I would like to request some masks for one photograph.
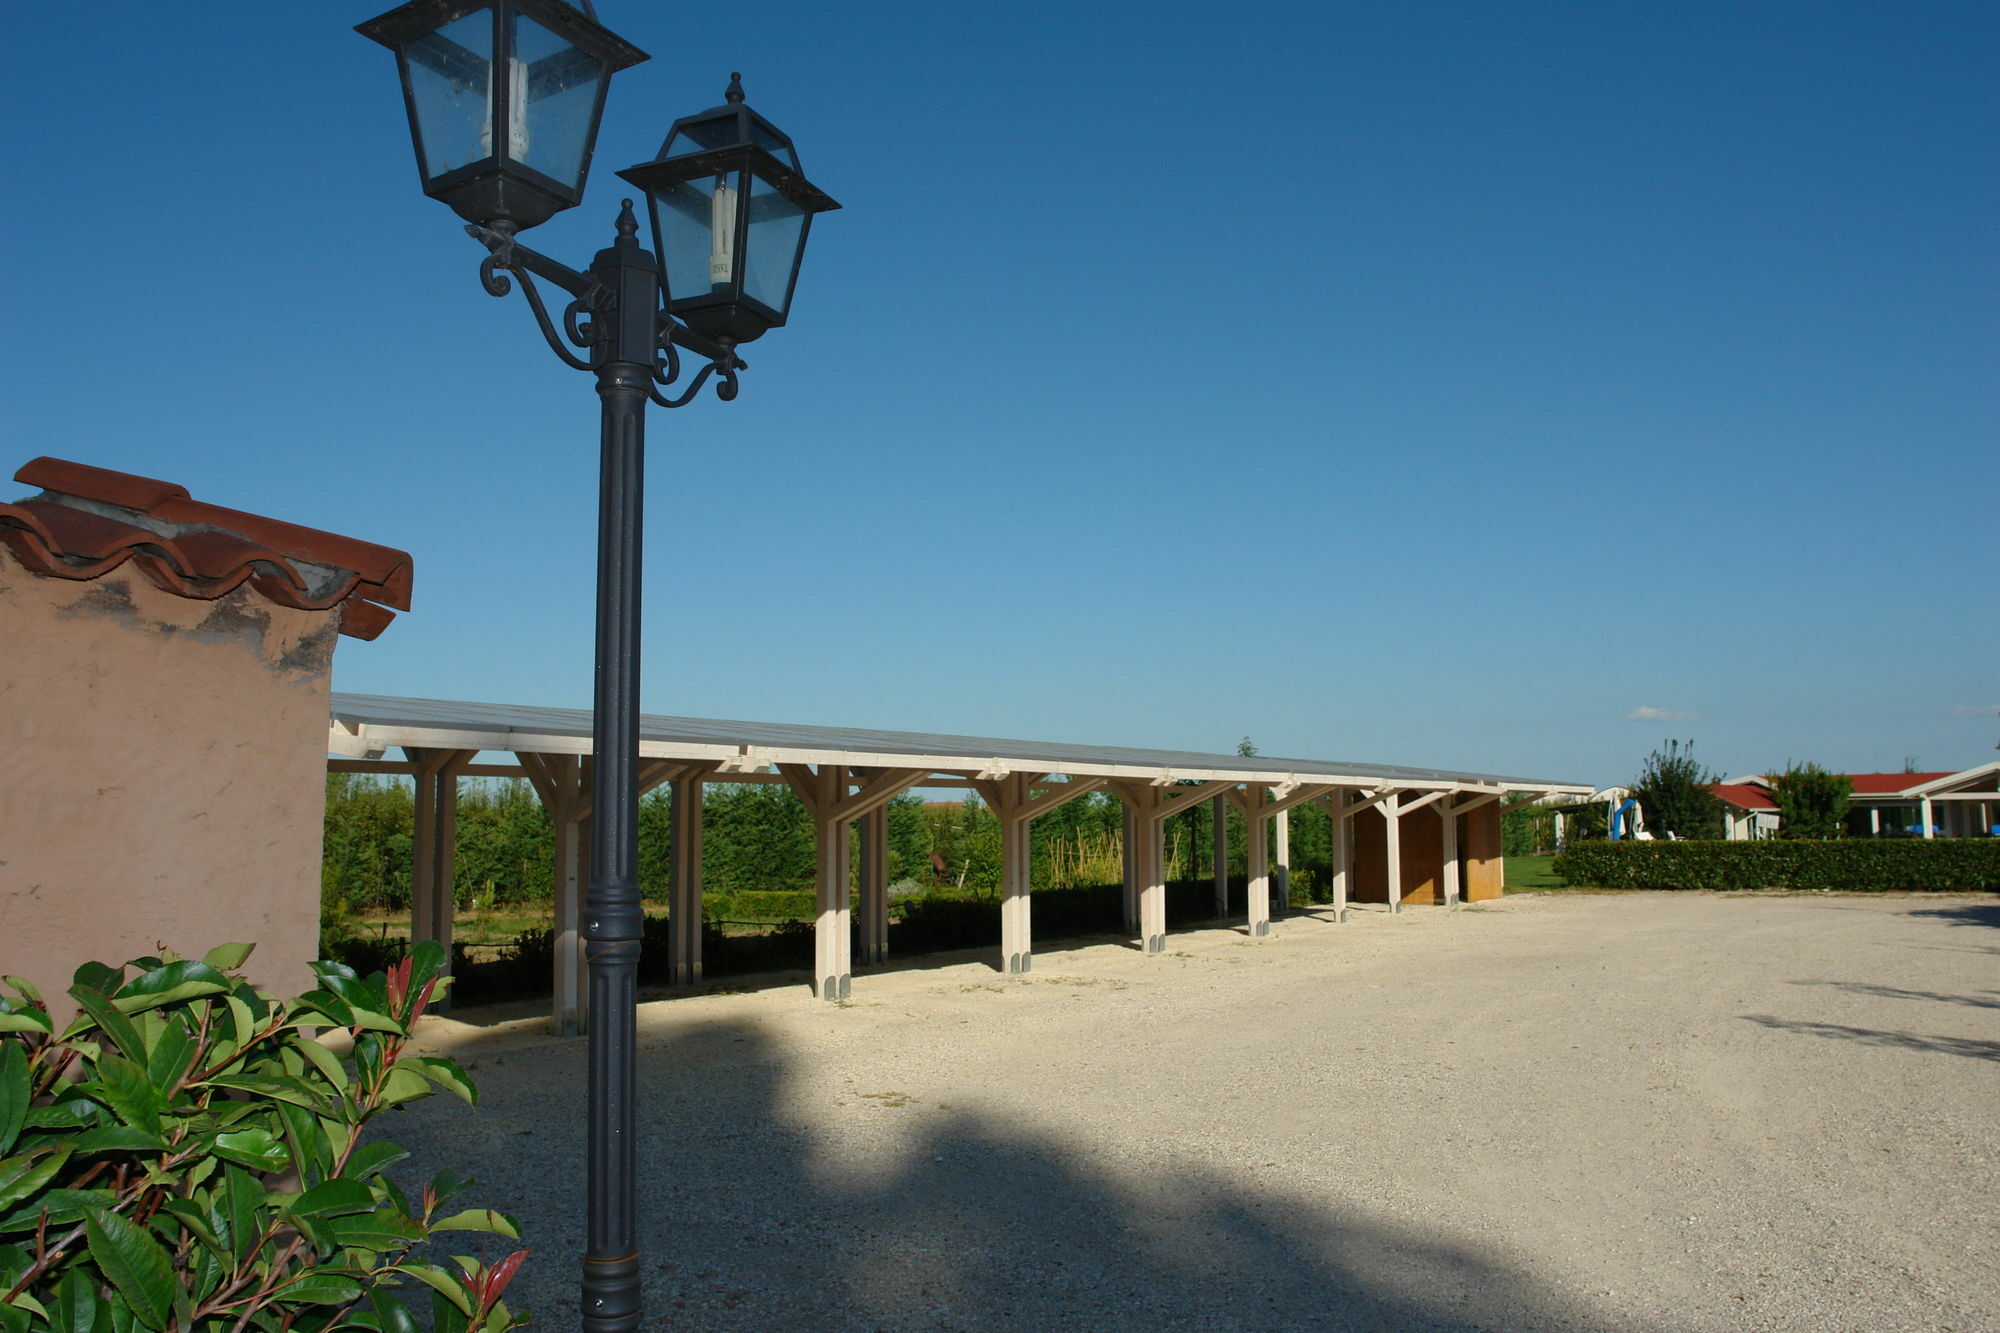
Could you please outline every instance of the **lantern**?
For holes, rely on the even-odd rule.
[[[736,343],[748,342],[785,322],[813,214],[840,207],[803,177],[791,138],[745,104],[739,75],[733,74],[724,105],[675,121],[657,160],[617,173],[647,194],[669,311],[698,333]]]
[[[609,78],[615,72],[649,57],[562,0],[413,0],[356,28],[396,52],[424,191],[475,224],[513,230],[531,227],[581,201]]]

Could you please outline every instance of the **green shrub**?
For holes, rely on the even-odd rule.
[[[115,968],[87,962],[69,989],[82,1014],[58,1032],[38,992],[19,978],[6,978],[17,998],[0,998],[0,1330],[177,1331],[357,1329],[415,1333],[418,1325],[401,1293],[428,1290],[433,1333],[504,1330],[521,1324],[499,1298],[527,1254],[523,1249],[492,1265],[464,1256],[444,1264],[417,1253],[435,1233],[473,1230],[519,1239],[512,1220],[485,1208],[448,1212],[445,1203],[469,1183],[448,1170],[408,1195],[385,1171],[408,1154],[363,1132],[376,1113],[445,1088],[473,1103],[477,1092],[451,1060],[405,1054],[407,1035],[441,983],[442,951],[428,943],[392,968],[365,979],[339,962],[317,962],[318,989],[286,1002],[253,989],[236,973],[252,946],[225,944],[197,962],[166,954]],[[346,1056],[315,1038],[318,1030],[345,1031]]]
[[[1846,840],[1822,842],[1784,841],[1591,842],[1574,844],[1554,859],[1553,870],[1567,885],[1618,888],[1740,890],[1771,888],[1866,891],[2000,891],[2000,839],[1919,840]]]
[[[1791,764],[1768,780],[1765,787],[1779,811],[1778,837],[1782,839],[1833,839],[1841,836],[1852,793],[1852,781],[1847,775],[1830,772],[1813,763]]]
[[[1665,749],[1651,752],[1629,791],[1640,804],[1648,828],[1659,837],[1670,833],[1682,840],[1721,839],[1725,830],[1723,805],[1710,788],[1721,777],[1704,769],[1692,756],[1692,742],[1669,741]]]

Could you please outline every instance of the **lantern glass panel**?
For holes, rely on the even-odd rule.
[[[490,8],[480,8],[407,44],[402,50],[421,147],[425,180],[430,180],[491,155],[491,85],[493,21]]]
[[[785,311],[807,212],[762,178],[752,176],[743,284],[743,294],[766,305],[782,316]]]
[[[603,61],[584,52],[531,18],[518,14],[512,16],[510,75],[510,157],[572,188],[580,188],[600,87],[609,75]]]
[[[658,245],[669,298],[676,301],[708,296],[718,289],[729,290],[735,281],[737,233],[737,209],[741,196],[742,177],[737,173],[717,173],[653,190]]]
[[[676,128],[661,155],[663,159],[682,156],[736,145],[740,140],[736,116],[732,116],[682,125]]]
[[[751,125],[753,142],[762,147],[795,170],[799,169],[795,154],[790,146],[753,119]]]

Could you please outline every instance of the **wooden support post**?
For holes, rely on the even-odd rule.
[[[1246,822],[1247,920],[1248,934],[1254,938],[1270,934],[1270,875],[1269,830],[1263,806],[1264,789],[1253,787],[1246,790],[1239,804]]]
[[[1122,832],[1122,884],[1125,927],[1128,933],[1137,934],[1141,932],[1140,916],[1141,872],[1139,861],[1139,823],[1129,799],[1124,805]]]
[[[581,933],[581,903],[588,876],[588,834],[583,822],[590,803],[586,760],[574,754],[547,755],[522,752],[516,757],[550,817],[553,827],[554,952],[552,986],[554,1027],[561,1036],[574,1037],[585,1031],[587,980]]]
[[[1131,926],[1146,953],[1164,953],[1167,920],[1165,874],[1165,823],[1169,818],[1217,794],[1230,790],[1229,784],[1214,780],[1193,786],[1178,785],[1164,779],[1152,783],[1120,779],[1110,783],[1124,804],[1128,844],[1127,897],[1128,916],[1137,916]]]
[[[1351,817],[1344,791],[1336,790],[1324,799],[1329,812],[1331,831],[1331,872],[1334,919],[1336,923],[1344,922],[1352,886],[1353,848]]]
[[[1281,920],[1288,914],[1290,903],[1290,808],[1279,810],[1275,817],[1275,857],[1271,875],[1272,883],[1271,906],[1273,918]]]
[[[1920,801],[1920,816],[1922,824],[1922,838],[1931,840],[1935,837],[1933,804],[1928,797],[1922,797]]]
[[[1001,948],[1003,971],[1009,975],[1024,975],[1032,970],[1031,885],[1031,819],[1025,816],[1015,816],[1004,820],[1002,828],[1003,895]]]
[[[822,765],[816,773],[810,765],[780,764],[778,769],[809,811],[815,825],[817,901],[814,989],[822,1000],[841,1001],[850,998],[852,982],[851,822],[875,810],[927,775],[927,770],[852,770],[846,765]],[[859,783],[859,791],[849,792],[849,787]]]
[[[1215,915],[1219,918],[1228,917],[1230,908],[1228,838],[1228,799],[1226,795],[1219,795],[1212,800],[1212,851]]]
[[[1021,976],[1032,970],[1031,887],[1032,852],[1031,829],[1034,818],[1105,785],[1102,779],[1090,778],[1049,785],[1036,794],[1036,787],[1049,775],[1038,773],[1011,773],[999,778],[975,777],[969,781],[1000,822],[1002,867],[1001,970],[1009,976]]]
[[[1456,907],[1460,905],[1461,893],[1460,855],[1458,829],[1460,811],[1448,798],[1437,805],[1441,826],[1442,891],[1445,907]]]
[[[412,920],[410,935],[411,944],[435,938],[434,892],[436,868],[437,814],[435,771],[430,766],[432,751],[406,748],[405,754],[419,768],[414,776],[411,899]]]
[[[888,957],[888,851],[886,807],[873,810],[863,815],[860,821],[860,961],[864,964],[881,964]]]
[[[455,901],[454,882],[458,777],[478,752],[405,747],[405,755],[416,767],[414,801],[411,944],[432,940],[444,950],[444,973],[450,975]],[[450,1009],[450,993],[446,989],[434,1006],[440,1012]]]
[[[554,920],[552,928],[554,955],[552,985],[554,1022],[559,1035],[570,1038],[584,1031],[586,1011],[585,965],[581,946],[580,907],[583,884],[579,823],[559,817],[554,819]]]
[[[685,986],[699,985],[703,974],[702,946],[703,934],[702,883],[704,770],[697,769],[672,779],[670,814],[669,921],[671,948],[670,971],[673,984]]]
[[[1156,818],[1140,818],[1139,822],[1140,874],[1138,925],[1142,948],[1145,953],[1163,953],[1165,946],[1166,922],[1165,854],[1165,820]]]
[[[1386,894],[1389,913],[1400,914],[1403,896],[1399,795],[1391,792],[1382,798],[1380,804],[1384,820],[1385,834]]]

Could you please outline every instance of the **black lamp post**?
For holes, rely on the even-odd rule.
[[[733,400],[744,363],[734,348],[784,323],[812,213],[839,207],[800,175],[791,140],[746,106],[735,74],[724,106],[675,122],[658,160],[619,173],[648,192],[662,265],[642,245],[629,199],[617,219],[616,238],[582,273],[517,243],[516,234],[580,202],[610,75],[648,57],[597,23],[588,0],[581,11],[560,0],[412,0],[356,29],[396,52],[424,191],[453,208],[488,251],[479,274],[487,292],[504,297],[517,279],[546,342],[566,365],[594,373],[602,406],[594,718],[594,820],[583,930],[588,971],[588,1235],[582,1280],[582,1327],[597,1333],[639,1328],[641,1296],[635,1221],[635,988],[643,920],[637,872],[637,793],[640,588],[645,405],[684,407],[713,376],[718,398]],[[660,391],[680,379],[682,348],[708,361],[676,397]],[[534,279],[560,286],[572,299],[552,319]]]

